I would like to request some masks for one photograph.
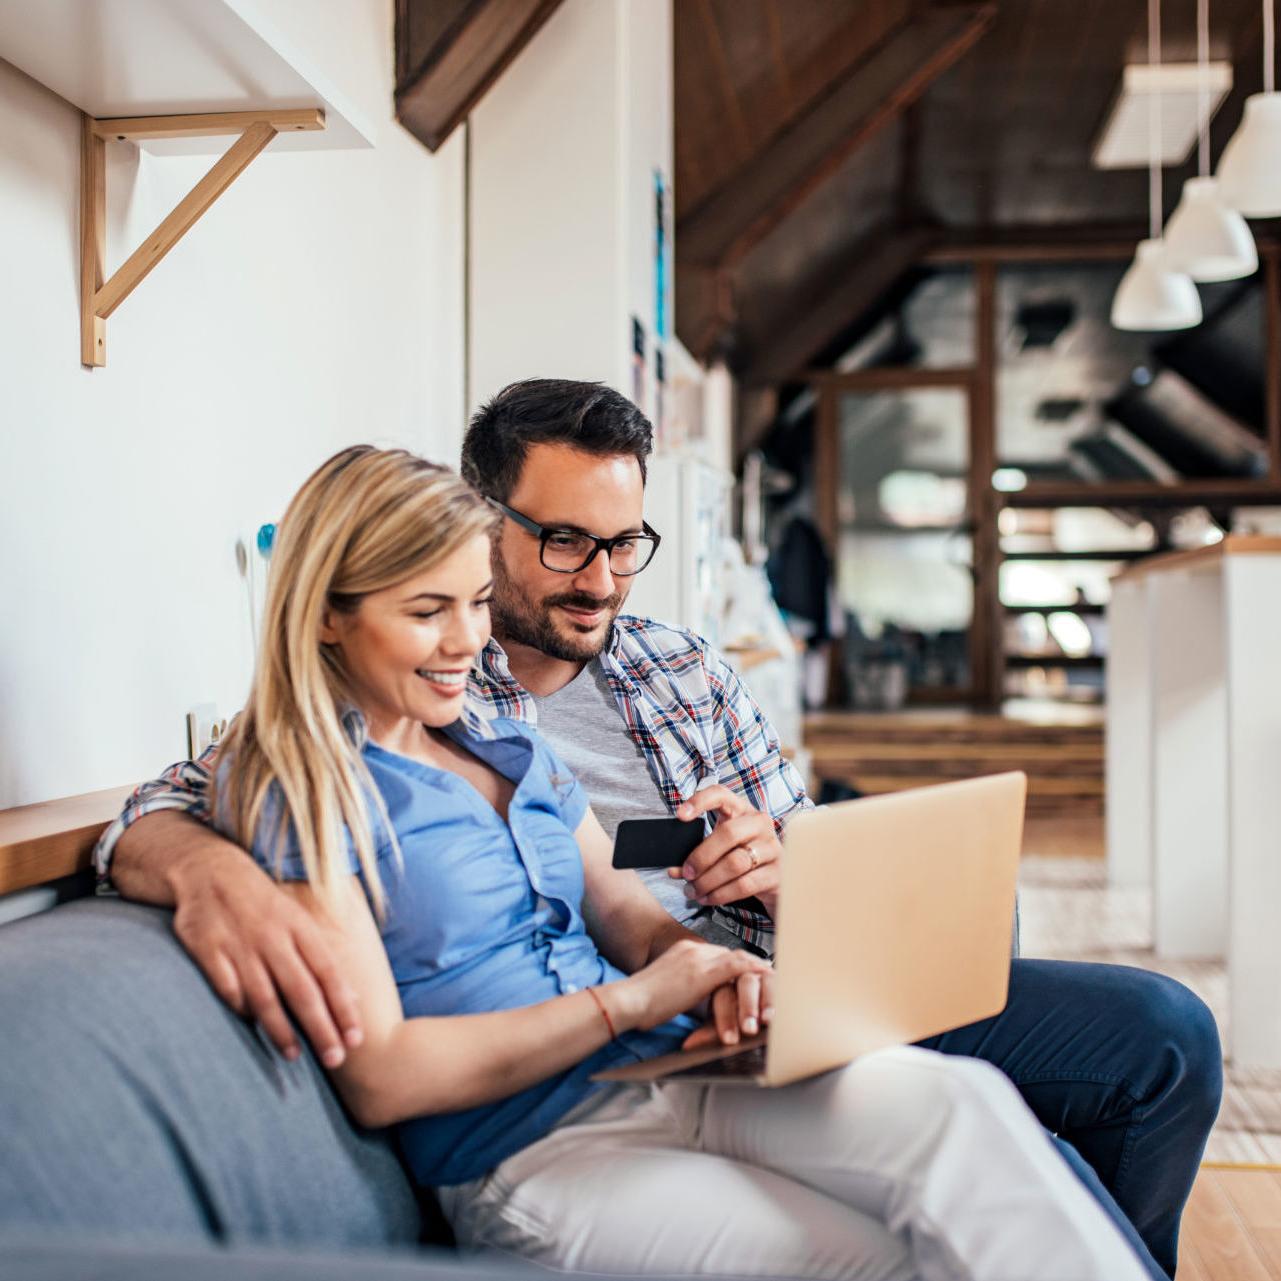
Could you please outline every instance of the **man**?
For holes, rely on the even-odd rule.
[[[630,401],[596,384],[536,379],[506,388],[476,414],[464,443],[462,471],[505,515],[494,552],[493,640],[472,676],[472,693],[496,713],[535,722],[582,782],[608,832],[626,817],[711,818],[715,827],[676,875],[651,874],[647,883],[669,910],[701,933],[768,951],[779,884],[780,833],[790,815],[810,804],[767,721],[725,660],[701,639],[684,630],[621,614],[634,572],[642,572],[658,538],[643,522],[645,463],[651,447],[651,426]],[[1110,1192],[1163,1269],[1174,1274],[1178,1223],[1220,1100],[1222,1059],[1212,1015],[1188,990],[1160,975],[1119,967],[1019,959],[1012,964],[1009,1005],[999,1017],[926,1041],[928,1048],[989,1060],[1007,1074],[1085,1180]],[[283,1006],[291,1010],[325,1064],[335,1066],[361,1035],[354,1001],[313,925],[241,851],[204,827],[208,764],[184,762],[140,791],[100,845],[99,867],[125,895],[175,906],[175,930],[224,1000],[260,1023],[289,1057],[300,1051]]]

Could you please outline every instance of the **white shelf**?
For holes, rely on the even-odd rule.
[[[0,56],[92,117],[102,118],[320,107],[325,111],[326,129],[316,132],[281,133],[271,144],[272,150],[327,150],[371,147],[373,133],[334,89],[308,68],[265,22],[252,0],[0,0]],[[226,150],[227,138],[149,139],[138,144],[154,154],[213,155]]]

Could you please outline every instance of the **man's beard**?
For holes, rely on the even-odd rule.
[[[494,629],[501,640],[509,640],[535,649],[561,661],[572,662],[590,661],[602,651],[610,634],[610,626],[599,626],[588,634],[566,634],[558,628],[552,610],[557,606],[588,609],[604,608],[607,612],[610,625],[621,608],[624,596],[617,592],[604,599],[597,599],[578,592],[569,591],[534,600],[522,591],[507,572],[500,555],[495,554],[493,563],[494,581],[490,610]]]

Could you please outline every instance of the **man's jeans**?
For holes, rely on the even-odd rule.
[[[1008,1006],[999,1016],[921,1042],[925,1047],[986,1060],[1010,1077],[1042,1124],[1084,1158],[1169,1277],[1175,1273],[1179,1221],[1219,1106],[1222,1090],[1222,1058],[1217,1028],[1208,1007],[1186,987],[1164,976],[1130,967],[1019,958],[1012,962]]]

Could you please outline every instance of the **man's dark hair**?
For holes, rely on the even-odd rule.
[[[555,442],[596,455],[630,454],[638,460],[643,483],[646,477],[646,460],[652,449],[653,428],[637,405],[604,384],[558,379],[529,379],[506,386],[474,414],[462,445],[461,474],[484,495],[505,502],[518,483],[530,445]]]

